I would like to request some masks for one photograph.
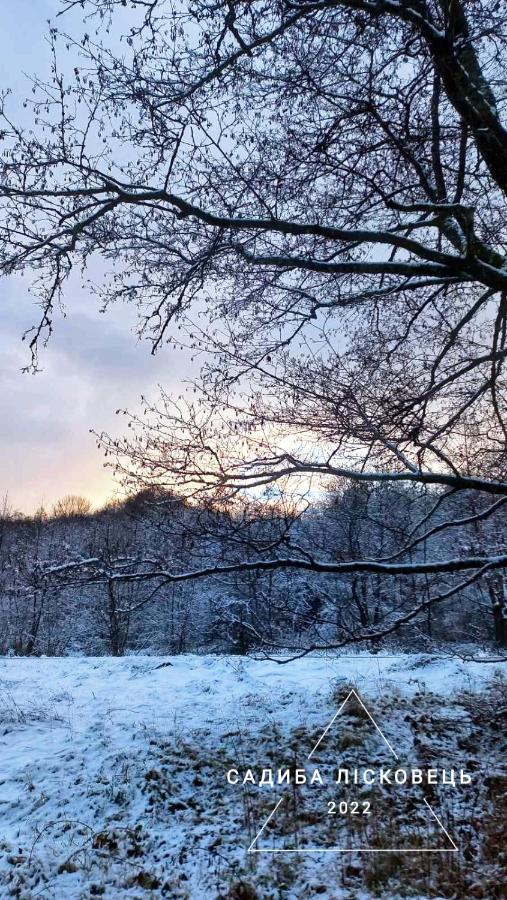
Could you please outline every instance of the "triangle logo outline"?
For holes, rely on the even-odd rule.
[[[434,819],[449,841],[451,846],[432,848],[371,848],[367,847],[347,848],[332,847],[318,848],[266,848],[255,846],[266,828],[275,815],[287,795],[282,795],[266,818],[247,849],[247,853],[386,853],[420,853],[459,852],[459,849],[428,801],[423,795],[423,801]],[[367,707],[355,689],[353,687],[349,692],[307,756],[309,761],[317,749],[352,696],[360,705],[381,737],[392,756],[398,761],[399,757],[395,750],[382,731]]]

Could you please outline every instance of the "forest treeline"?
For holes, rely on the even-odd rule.
[[[0,520],[0,654],[33,655],[155,653],[275,651],[281,649],[300,651],[356,645],[372,648],[393,645],[420,649],[442,643],[459,642],[505,646],[505,584],[501,570],[474,571],[472,575],[444,570],[449,560],[481,554],[486,544],[504,548],[507,536],[502,510],[481,518],[481,496],[470,492],[456,497],[405,486],[342,483],[304,511],[258,502],[226,511],[195,505],[164,491],[147,490],[93,512],[83,498],[66,497],[48,514],[42,509],[32,516],[17,515],[5,504]],[[407,571],[392,576],[368,570],[369,560],[396,561],[403,558]],[[363,571],[325,572],[314,561],[334,563],[363,560]],[[430,556],[438,571],[420,573],[421,562]],[[302,567],[276,565],[289,557]]]

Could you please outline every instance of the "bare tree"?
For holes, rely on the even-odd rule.
[[[91,503],[87,498],[77,495],[67,494],[53,505],[52,514],[55,518],[71,518],[85,516],[91,512]]]
[[[476,553],[461,547],[449,556],[449,541],[428,539],[498,515],[507,500],[505,394],[507,288],[505,198],[507,187],[507,132],[504,125],[507,14],[503,5],[480,0],[255,0],[172,4],[132,0],[138,21],[125,23],[125,51],[121,55],[88,33],[75,40],[52,29],[53,70],[50,82],[35,81],[32,103],[36,128],[23,133],[4,108],[4,151],[0,181],[4,272],[34,270],[43,314],[30,339],[35,366],[38,343],[51,333],[55,305],[71,268],[98,253],[111,262],[111,276],[103,285],[105,304],[119,297],[140,305],[140,328],[156,350],[164,341],[185,341],[208,354],[195,399],[177,402],[165,395],[131,423],[138,432],[135,441],[100,440],[129,481],[175,487],[225,502],[253,489],[326,479],[410,485],[429,498],[428,509],[404,549],[339,560],[297,549],[180,574],[166,569],[136,575],[170,581],[225,572],[286,568],[331,574],[366,573],[382,576],[456,575],[447,588],[414,599],[413,606],[385,628],[400,627],[507,562],[502,533],[489,531],[489,543]],[[107,29],[122,24],[122,0],[85,0],[85,10]],[[451,499],[471,491],[477,499],[476,512],[457,518]],[[67,80],[57,62],[62,43],[77,64]],[[423,545],[432,547],[430,559],[415,551]],[[77,4],[68,0],[61,10],[69,15]],[[505,605],[496,603],[496,615],[507,617]]]

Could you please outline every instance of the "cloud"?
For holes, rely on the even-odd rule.
[[[44,499],[48,504],[68,492],[82,493],[96,501],[104,499],[113,487],[111,474],[102,469],[102,460],[89,429],[104,430],[116,434],[121,425],[114,411],[119,407],[136,408],[141,394],[155,396],[158,382],[181,391],[181,380],[192,372],[189,356],[162,349],[154,358],[147,341],[139,341],[134,333],[135,312],[129,307],[117,305],[100,315],[97,300],[84,289],[77,273],[68,281],[65,298],[67,315],[55,312],[54,333],[47,348],[40,351],[41,372],[36,375],[22,374],[21,369],[30,362],[28,341],[22,342],[22,334],[38,321],[39,311],[28,289],[28,281],[18,276],[0,280],[0,496],[7,491],[15,507],[31,511]],[[18,0],[3,4],[0,38],[0,77],[4,86],[13,88],[8,107],[16,119],[30,117],[30,109],[23,111],[21,100],[31,92],[25,74],[51,72],[46,21],[61,8],[58,0]],[[97,282],[103,274],[99,261],[91,266],[89,274]],[[80,22],[81,12],[78,8],[76,15]]]
[[[149,342],[139,340],[134,333],[135,311],[127,307],[112,307],[105,315],[98,312],[96,299],[83,292],[69,291],[66,318],[56,314],[54,333],[47,348],[40,351],[41,372],[34,375],[21,372],[30,360],[28,345],[21,340],[23,331],[35,322],[38,312],[28,294],[26,284],[20,277],[3,281],[2,314],[3,325],[0,335],[0,419],[2,425],[0,447],[0,495],[8,493],[14,505],[26,511],[33,510],[44,498],[49,505],[66,492],[83,493],[95,502],[103,501],[114,487],[111,473],[102,468],[102,459],[89,428],[117,434],[121,424],[115,414],[117,407],[137,408],[141,394],[155,397],[158,384],[180,391],[182,378],[192,372],[188,356],[163,349],[155,356],[151,355]]]

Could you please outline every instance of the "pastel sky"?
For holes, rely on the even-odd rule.
[[[56,316],[54,334],[47,349],[40,353],[41,372],[35,375],[20,372],[29,360],[28,347],[22,341],[22,333],[36,321],[38,312],[24,282],[18,277],[0,280],[0,499],[7,493],[11,506],[28,513],[43,503],[47,507],[66,493],[82,494],[98,505],[114,492],[115,488],[110,471],[103,468],[103,459],[88,429],[118,434],[122,424],[114,412],[119,406],[134,409],[141,394],[155,397],[158,384],[180,389],[182,379],[191,369],[186,355],[162,349],[154,358],[147,343],[139,341],[134,333],[135,315],[128,307],[117,307],[105,314],[99,314],[97,301],[84,290],[77,277],[67,287],[66,317]],[[47,21],[59,8],[58,0],[2,0],[0,17],[0,85],[14,89],[9,107],[12,114],[30,90],[24,74],[48,70]]]

